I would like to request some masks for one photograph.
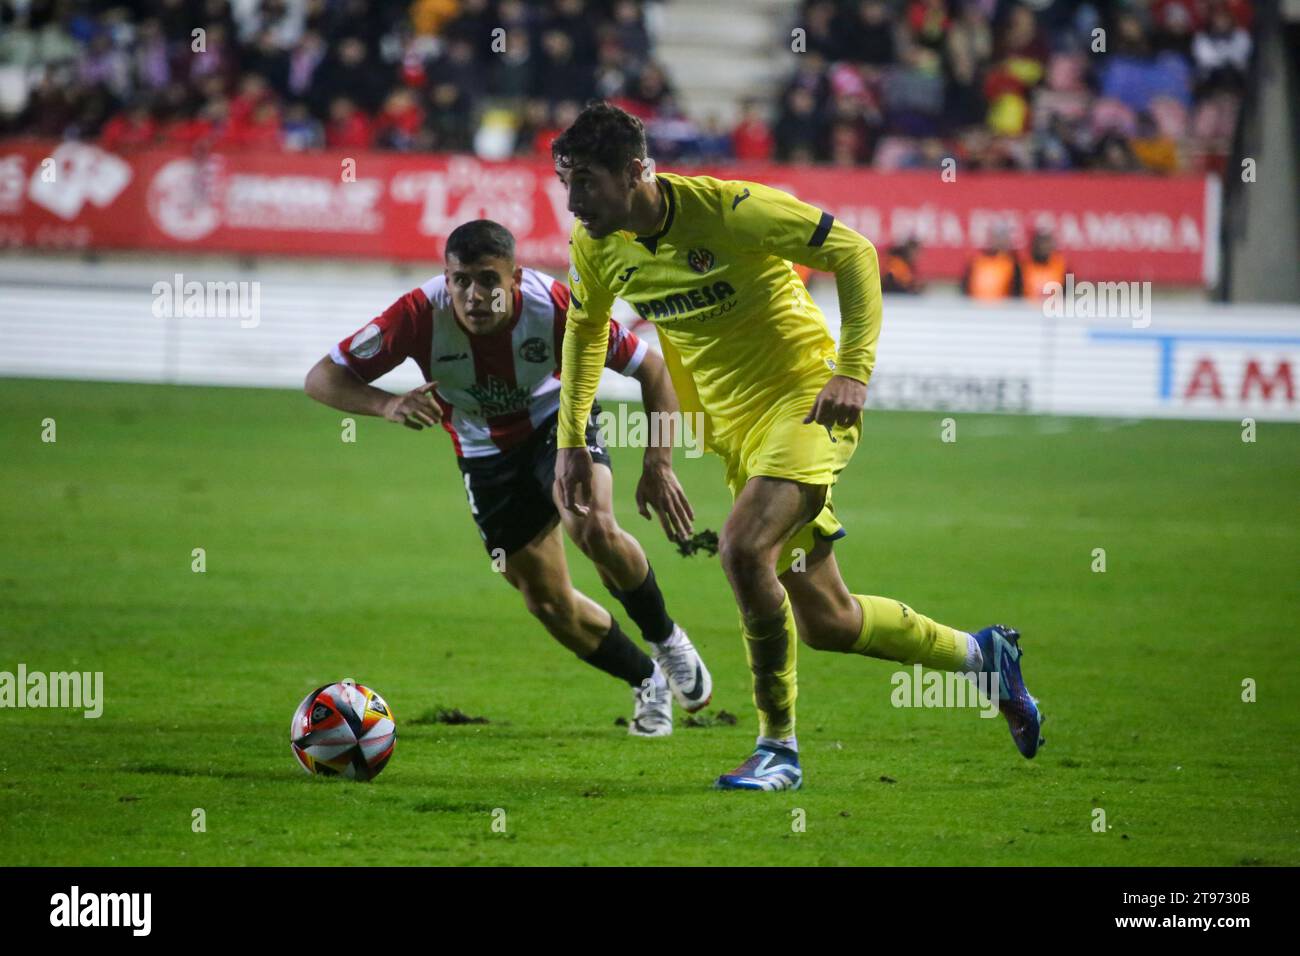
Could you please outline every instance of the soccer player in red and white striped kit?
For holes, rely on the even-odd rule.
[[[554,487],[561,354],[570,291],[563,284],[539,272],[515,265],[514,236],[497,222],[478,220],[461,225],[447,237],[444,272],[403,296],[378,317],[340,342],[309,371],[304,388],[310,397],[342,411],[381,417],[416,430],[441,425],[449,435],[463,475],[470,508],[489,554],[504,558],[504,576],[522,595],[528,609],[558,641],[588,663],[632,685],[636,705],[628,733],[654,738],[672,733],[672,697],[689,713],[702,709],[711,699],[711,676],[685,632],[668,614],[663,596],[640,543],[618,525],[613,515],[611,463],[593,415],[587,426],[587,446],[597,464],[589,514],[582,518],[557,506]],[[689,537],[693,513],[671,466],[671,442],[647,448],[635,498],[644,517],[654,509],[670,539]],[[663,359],[629,330],[611,320],[606,366],[639,381],[646,413],[679,411]],[[611,613],[572,587],[559,528],[561,524],[635,623],[651,649],[649,656],[627,637]],[[410,357],[419,365],[427,384],[405,394],[392,394],[369,384]]]

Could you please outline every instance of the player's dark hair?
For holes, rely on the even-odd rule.
[[[454,255],[460,262],[465,264],[477,262],[485,258],[503,258],[513,263],[515,255],[515,241],[511,232],[500,224],[490,220],[474,220],[456,227],[447,238],[444,254],[448,258]]]
[[[551,148],[553,160],[563,168],[571,168],[576,165],[597,165],[612,172],[620,172],[633,159],[646,159],[646,140],[644,126],[638,118],[615,106],[603,101],[593,101],[584,108],[572,125],[553,141]]]

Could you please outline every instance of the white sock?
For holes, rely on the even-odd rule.
[[[968,672],[978,672],[982,670],[983,666],[983,656],[978,643],[972,634],[966,633],[968,647],[963,669]]]
[[[774,738],[759,736],[757,739],[757,746],[782,747],[797,752],[798,750],[797,739],[794,735],[786,738]]]

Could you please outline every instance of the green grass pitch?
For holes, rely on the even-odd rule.
[[[359,417],[355,444],[341,441],[340,415],[293,392],[0,380],[0,671],[103,671],[106,702],[97,721],[66,710],[0,709],[0,865],[419,864],[784,864],[1295,865],[1300,863],[1300,654],[1297,650],[1300,426],[1260,423],[1256,443],[1243,443],[1239,423],[1127,422],[956,414],[957,442],[940,441],[941,414],[869,412],[863,444],[835,494],[849,536],[835,550],[853,589],[901,598],[941,621],[969,629],[1004,621],[1023,630],[1026,678],[1047,712],[1046,747],[1033,762],[1019,757],[1002,722],[967,711],[891,707],[891,663],[801,650],[799,712],[806,788],[793,794],[715,793],[710,780],[748,754],[755,728],[736,613],[716,558],[682,558],[633,509],[638,452],[615,451],[618,516],[645,543],[674,612],[706,656],[717,679],[713,707],[739,716],[738,724],[679,728],[668,740],[633,740],[614,721],[630,712],[629,691],[570,657],[533,622],[480,548],[446,436]],[[371,785],[307,777],[291,758],[287,731],[293,708],[312,686],[349,676],[376,687],[395,708],[400,734],[390,767]],[[719,528],[729,505],[717,461],[677,459],[701,527]],[[440,705],[487,717],[490,724],[454,726],[417,720]],[[605,601],[594,572],[569,549],[577,586]],[[56,420],[57,442],[41,442],[44,418]],[[206,572],[191,571],[192,549],[205,548]],[[1256,701],[1242,701],[1244,679],[1256,681]],[[1105,573],[1093,572],[1095,548],[1105,548]],[[193,832],[194,809],[204,810],[206,832]],[[1105,811],[1107,831],[1094,833],[1095,808]]]

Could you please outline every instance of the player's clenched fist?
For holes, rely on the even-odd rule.
[[[384,406],[383,417],[388,420],[416,430],[421,430],[425,427],[434,427],[442,421],[442,412],[434,397],[433,392],[438,383],[431,382],[402,395],[396,395]]]
[[[858,421],[866,401],[867,386],[858,380],[844,376],[835,375],[831,378],[819,393],[809,413],[804,419],[804,423],[814,423],[829,427],[835,426],[850,427]]]

